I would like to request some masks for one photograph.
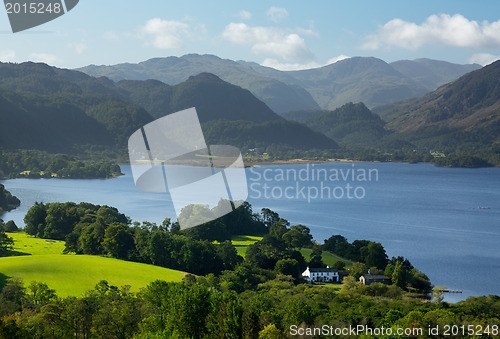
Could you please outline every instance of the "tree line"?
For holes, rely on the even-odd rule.
[[[74,178],[78,179],[101,178],[110,178],[122,174],[119,165],[114,162],[108,161],[86,161],[78,160],[76,157],[62,154],[51,154],[43,151],[31,150],[21,150],[13,152],[0,150],[0,178],[5,178],[9,179],[16,178]]]
[[[44,283],[32,282],[25,288],[20,280],[12,280],[0,291],[0,338],[132,338],[136,339],[155,338],[284,338],[292,334],[293,328],[320,327],[324,325],[335,328],[363,325],[373,328],[391,328],[396,333],[396,328],[419,328],[423,330],[419,338],[437,338],[429,335],[427,329],[451,324],[466,328],[482,329],[483,337],[498,337],[500,322],[498,317],[500,306],[500,296],[472,297],[454,304],[425,302],[418,300],[408,300],[396,295],[389,298],[363,294],[367,289],[376,290],[371,285],[356,289],[344,283],[340,292],[307,284],[295,285],[283,275],[259,285],[254,289],[237,292],[217,278],[209,277],[187,278],[181,283],[154,281],[140,292],[130,292],[130,286],[116,287],[102,280],[82,297],[58,297],[56,292]],[[366,338],[395,338],[396,336],[367,335]],[[351,338],[348,334],[338,338]]]

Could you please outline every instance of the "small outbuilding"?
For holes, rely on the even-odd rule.
[[[390,279],[387,276],[383,275],[379,275],[365,274],[367,275],[362,275],[359,279],[360,282],[365,285],[369,285],[373,283],[380,283],[385,284],[387,285],[391,283]]]

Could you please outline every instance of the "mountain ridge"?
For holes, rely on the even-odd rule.
[[[405,134],[422,139],[431,140],[449,135],[448,145],[455,143],[459,145],[465,143],[491,146],[500,143],[500,85],[497,81],[500,77],[500,60],[485,67],[466,74],[454,81],[440,87],[436,90],[427,94],[420,98],[409,100],[392,105],[378,108],[376,111],[387,123],[388,128],[400,134]]]
[[[223,59],[213,55],[188,54],[181,57],[171,57],[149,59],[136,64],[127,63],[110,66],[102,66],[90,65],[77,69],[90,75],[97,76],[106,76],[115,81],[126,80],[141,80],[156,79],[170,85],[175,85],[185,81],[191,76],[203,73],[213,73],[225,81],[250,90],[254,95],[265,103],[274,111],[278,113],[296,109],[303,109],[320,108],[308,92],[298,86],[286,84],[280,81],[261,75],[249,67],[228,59]]]
[[[279,116],[247,90],[224,81],[214,75],[207,73],[199,74],[176,86],[171,86],[155,80],[114,82],[104,77],[95,78],[78,71],[59,69],[45,64],[28,62],[20,64],[0,64],[0,146],[9,149],[38,149],[53,152],[69,153],[98,146],[121,152],[125,151],[129,136],[138,129],[157,118],[190,107],[197,108],[203,128],[208,128],[213,139],[223,142],[225,129],[229,126],[240,133],[237,146],[266,148],[273,145],[288,149],[300,147],[302,140],[307,147],[336,148],[337,144],[320,133],[310,130],[307,126],[289,122]],[[267,136],[271,128],[276,132],[272,137]]]
[[[77,69],[94,76],[109,76],[113,81],[157,79],[171,85],[187,80],[190,76],[205,72],[213,73],[225,81],[249,90],[278,114],[301,110],[335,109],[349,102],[363,102],[370,108],[399,101],[403,99],[422,95],[435,89],[445,81],[454,80],[479,65],[460,65],[429,59],[418,59],[414,61],[408,61],[406,66],[400,66],[398,71],[398,62],[389,64],[382,60],[372,57],[355,57],[342,60],[335,63],[312,69],[295,71],[281,71],[252,62],[223,59],[214,55],[189,54],[179,57],[153,58],[136,64],[126,63],[109,66],[90,65]],[[437,65],[447,65],[447,69],[452,70],[451,75],[434,75]],[[419,66],[427,72],[424,78],[413,69]]]

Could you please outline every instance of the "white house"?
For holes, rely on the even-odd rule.
[[[327,267],[325,268],[311,268],[307,267],[305,271],[301,274],[306,280],[308,282],[339,282],[340,280],[338,270],[334,268]]]

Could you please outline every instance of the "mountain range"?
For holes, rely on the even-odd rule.
[[[412,61],[400,61],[389,64],[382,60],[371,57],[353,57],[319,68],[297,71],[281,71],[251,62],[222,59],[213,55],[190,54],[179,57],[154,58],[137,64],[126,63],[109,66],[89,65],[78,70],[93,76],[105,76],[115,81],[156,79],[170,85],[177,84],[186,80],[191,76],[206,72],[213,73],[223,80],[249,90],[278,114],[300,110],[335,109],[349,102],[364,102],[369,108],[394,102],[407,98],[420,96],[481,66],[476,64],[468,65],[460,65],[428,59],[419,59]]]
[[[102,148],[125,151],[128,137],[137,129],[162,116],[191,107],[196,107],[208,144],[229,144],[245,149],[257,148],[279,150],[335,149],[339,144],[347,148],[376,148],[388,152],[401,148],[453,151],[462,150],[480,150],[500,144],[500,87],[497,80],[500,76],[500,62],[478,69],[454,79],[467,67],[425,59],[388,64],[376,58],[353,58],[313,70],[283,72],[246,62],[227,62],[235,68],[244,67],[264,77],[272,75],[284,84],[314,88],[320,93],[319,87],[334,88],[351,101],[335,109],[312,108],[277,114],[249,90],[230,83],[211,73],[205,72],[194,75],[175,85],[170,85],[158,80],[120,80],[116,82],[106,77],[94,77],[79,71],[62,69],[38,63],[0,64],[0,147],[8,149],[33,148],[56,152],[72,152],[79,149],[97,146]],[[369,89],[358,92],[360,88],[371,88],[381,96],[370,97],[379,101],[383,92],[394,101],[402,93],[436,86],[449,79],[453,80],[424,95],[372,108],[364,102],[358,102],[354,99],[360,95],[370,102]],[[408,83],[415,87],[394,84],[404,72]],[[206,60],[205,56],[190,55],[191,60]],[[186,61],[182,58],[169,59],[168,63]],[[211,56],[214,65],[224,60]],[[358,82],[358,87],[345,85],[350,82]],[[386,86],[376,83],[382,79],[386,82]],[[476,65],[467,65],[471,70]],[[333,95],[332,102],[339,98]],[[166,60],[157,59],[160,64]]]
[[[182,57],[155,58],[136,64],[127,63],[111,66],[98,66],[92,65],[77,69],[87,74],[94,76],[105,76],[115,81],[126,80],[142,80],[155,79],[170,85],[175,85],[185,81],[190,77],[203,73],[211,73],[230,83],[249,90],[258,98],[268,105],[272,110],[278,113],[299,109],[309,109],[320,108],[308,92],[299,86],[283,82],[260,74],[247,65],[230,60],[224,59],[211,55],[204,55],[190,54]]]
[[[174,86],[170,86],[158,81],[121,81],[116,83],[104,77],[92,77],[81,72],[55,68],[44,64],[28,62],[20,64],[0,63],[0,147],[8,149],[39,149],[54,152],[73,152],[81,148],[98,146],[110,149],[125,151],[128,138],[137,129],[159,117],[190,107],[196,107],[209,144],[228,143],[224,138],[230,128],[237,137],[229,137],[234,146],[250,148],[271,146],[298,149],[314,148],[329,149],[338,147],[335,142],[322,134],[311,130],[305,125],[283,119],[248,91],[224,81],[212,74],[202,73]]]

